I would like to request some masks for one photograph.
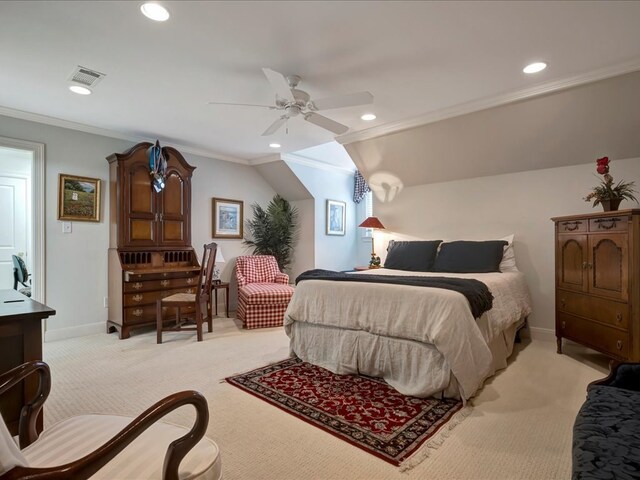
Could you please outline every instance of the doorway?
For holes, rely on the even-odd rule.
[[[12,254],[22,258],[30,274],[32,298],[43,303],[45,299],[44,226],[44,144],[0,137],[0,289],[12,289],[14,283]]]

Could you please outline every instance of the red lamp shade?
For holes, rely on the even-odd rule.
[[[385,229],[384,225],[383,225],[377,217],[373,216],[365,219],[359,226],[360,227],[378,229]]]

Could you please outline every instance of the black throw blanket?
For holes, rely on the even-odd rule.
[[[474,318],[478,318],[485,312],[492,308],[493,295],[485,284],[475,279],[443,277],[408,276],[386,275],[360,275],[320,269],[304,271],[296,279],[296,285],[300,282],[306,280],[324,280],[396,284],[447,289],[462,293],[467,299]]]

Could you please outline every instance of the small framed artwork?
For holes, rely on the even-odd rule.
[[[72,221],[87,221],[100,222],[100,179],[63,174],[59,174],[58,217],[59,220]]]
[[[327,200],[326,223],[326,235],[345,235],[346,203],[341,201]]]
[[[213,229],[212,238],[218,238],[243,239],[243,201],[219,198],[213,198]]]

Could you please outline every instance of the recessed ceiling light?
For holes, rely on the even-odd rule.
[[[274,148],[280,148],[281,146],[281,144],[277,143],[271,143],[270,142],[269,147]]]
[[[153,20],[158,21],[165,21],[169,18],[169,14],[167,10],[162,6],[156,3],[150,2],[143,4],[140,8],[142,13],[147,17]]]
[[[528,74],[537,73],[543,70],[547,67],[547,64],[543,62],[537,62],[529,64],[525,68],[524,66],[523,72]]]
[[[93,92],[90,89],[83,86],[77,85],[71,85],[68,89],[75,93],[81,95],[89,95]]]
[[[376,119],[376,115],[371,113],[366,113],[368,114],[363,114],[361,117],[362,120],[367,121],[371,121]]]

